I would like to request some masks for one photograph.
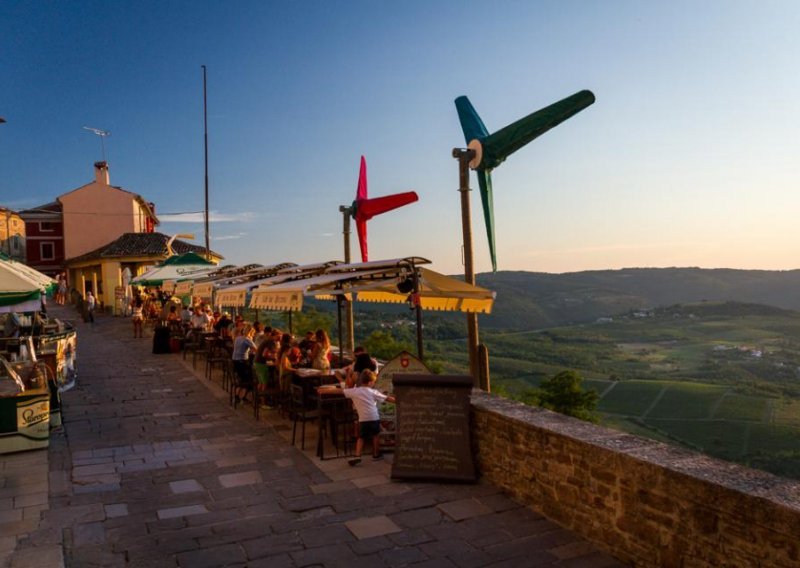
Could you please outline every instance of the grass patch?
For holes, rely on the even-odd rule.
[[[647,419],[645,423],[679,441],[716,457],[727,459],[741,458],[746,436],[747,424],[727,421],[705,420],[696,421],[674,420],[661,420]]]
[[[722,400],[713,417],[715,419],[737,420],[762,422],[765,416],[768,403],[770,399],[759,397],[736,394],[727,394]]]
[[[668,389],[648,415],[647,419],[703,419],[708,418],[713,406],[726,391],[725,387],[695,383],[681,383],[671,382]]]
[[[599,402],[597,410],[602,413],[619,414],[629,416],[640,416],[649,406],[664,386],[661,381],[624,381],[616,384]]]

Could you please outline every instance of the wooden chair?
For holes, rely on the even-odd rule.
[[[302,386],[293,384],[290,387],[290,415],[293,420],[292,443],[294,447],[296,439],[297,423],[301,422],[301,449],[304,450],[305,434],[305,428],[306,422],[314,421],[319,419],[319,411],[316,409],[311,409],[307,408],[307,403]]]
[[[214,339],[208,347],[208,353],[206,357],[205,375],[208,380],[211,380],[212,372],[215,367],[220,369],[224,375],[228,360],[232,357],[225,348],[224,343],[219,339]]]
[[[192,330],[187,335],[184,340],[183,347],[183,359],[186,360],[188,352],[193,352],[201,340],[201,336],[199,332]]]

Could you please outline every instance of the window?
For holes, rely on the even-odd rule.
[[[41,260],[55,260],[55,252],[54,243],[50,242],[41,242],[40,245],[40,256]]]
[[[54,227],[52,222],[47,222],[43,221],[39,223],[41,232],[50,232],[54,231]]]

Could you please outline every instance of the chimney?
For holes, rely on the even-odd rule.
[[[108,163],[105,161],[99,161],[94,163],[95,171],[95,181],[100,184],[105,185],[109,185],[109,180]]]

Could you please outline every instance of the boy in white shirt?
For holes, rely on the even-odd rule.
[[[358,415],[359,421],[359,434],[356,444],[355,457],[348,461],[349,465],[354,466],[360,463],[364,444],[371,441],[373,459],[378,460],[382,458],[379,449],[380,420],[377,404],[385,401],[394,402],[394,397],[385,395],[373,388],[377,375],[369,369],[363,371],[359,377],[358,386],[344,389],[344,393],[347,398],[351,399]]]

